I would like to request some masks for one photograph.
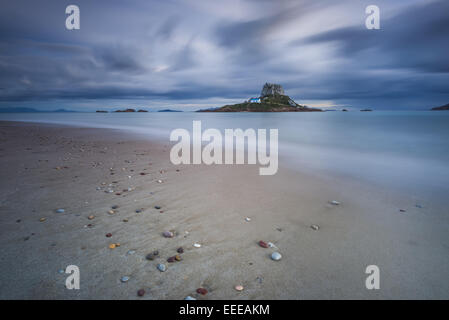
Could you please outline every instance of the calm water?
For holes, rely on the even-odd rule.
[[[365,112],[283,113],[110,113],[106,114],[90,113],[70,113],[0,114],[0,120],[32,121],[94,127],[116,128],[130,130],[150,136],[156,136],[169,142],[169,135],[172,130],[178,128],[192,129],[192,120],[202,120],[202,129],[213,128],[223,130],[227,128],[267,128],[275,128],[279,130],[279,151],[280,167],[320,169],[324,172],[348,175],[358,179],[363,179],[387,187],[395,188],[429,199],[433,197],[444,198],[449,194],[449,112],[414,111],[410,112],[375,111]]]

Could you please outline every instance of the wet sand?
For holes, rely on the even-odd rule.
[[[170,144],[119,131],[106,129],[92,129],[24,123],[0,122],[0,251],[0,299],[183,299],[188,295],[202,299],[449,299],[449,213],[446,206],[426,203],[421,209],[415,206],[417,199],[348,178],[287,169],[280,163],[280,169],[275,176],[258,176],[258,165],[189,165],[173,166],[169,160]],[[57,271],[76,264],[80,270],[80,290],[65,289],[66,275]],[[373,264],[380,267],[380,290],[366,290],[365,285],[365,267]],[[183,247],[182,262],[167,263],[167,258],[176,254],[179,247]],[[278,249],[260,247],[257,243],[261,240],[273,243]],[[281,261],[271,261],[270,254],[276,250],[282,254]],[[159,250],[159,257],[152,261],[146,260],[146,254]],[[174,229],[175,238],[163,238],[162,232]],[[210,291],[204,297],[195,292],[200,286]],[[159,272],[156,267],[159,262],[167,266],[167,272]],[[138,298],[137,290],[144,288],[146,295]],[[233,288],[242,284],[245,290],[238,292]],[[112,214],[107,213],[115,205],[120,207]],[[124,276],[131,277],[125,284],[119,280]],[[120,243],[115,249],[108,248],[111,243]],[[316,231],[311,228],[314,223],[321,228]],[[331,200],[339,201],[340,205],[329,204]],[[201,248],[192,247],[194,243],[201,243]],[[55,212],[59,208],[65,209],[63,213]]]

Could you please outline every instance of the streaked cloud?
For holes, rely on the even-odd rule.
[[[59,106],[85,110],[123,105],[146,107],[171,106],[190,110],[236,102],[258,94],[264,82],[278,82],[284,86],[287,93],[299,102],[306,101],[311,105],[368,107],[389,109],[424,108],[447,103],[449,99],[449,44],[447,37],[449,30],[449,2],[421,0],[374,1],[381,9],[381,30],[366,30],[364,8],[373,1],[287,1],[251,0],[207,1],[176,0],[166,1],[135,1],[131,4],[120,1],[76,1],[81,10],[81,30],[68,32],[65,28],[65,3],[45,0],[33,1],[16,0],[2,4],[0,15],[0,106]]]

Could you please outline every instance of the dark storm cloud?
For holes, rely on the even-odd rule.
[[[179,19],[180,21],[181,17],[177,15],[172,15],[166,19],[164,23],[162,23],[160,27],[159,27],[154,35],[155,37],[159,37],[163,39],[168,39],[173,35],[176,28],[179,24]]]
[[[420,70],[424,72],[449,72],[449,15],[449,1],[440,1],[426,5],[420,5],[406,10],[402,13],[387,20],[382,21],[382,30],[378,32],[368,32],[363,26],[342,28],[313,36],[303,41],[299,41],[295,44],[308,43],[319,43],[336,41],[340,45],[341,53],[346,57],[359,58],[363,62],[363,57],[370,58],[371,63],[366,64],[372,67],[410,68]]]

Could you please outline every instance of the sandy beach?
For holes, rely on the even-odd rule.
[[[0,121],[0,251],[0,299],[183,299],[187,296],[206,299],[449,299],[449,215],[444,203],[417,205],[415,198],[348,178],[285,168],[281,160],[278,173],[273,176],[259,176],[257,165],[172,165],[169,158],[170,144],[121,131]],[[80,290],[68,290],[65,286],[66,273],[61,273],[70,264],[80,268]],[[377,265],[380,269],[380,290],[367,290],[365,285],[367,265]],[[176,254],[179,247],[183,248],[182,261],[170,263],[166,259]],[[273,243],[277,248],[263,248],[258,245],[259,240]],[[270,256],[275,250],[283,254],[280,261],[271,261]],[[147,261],[146,256],[156,250],[160,252],[156,259]],[[174,231],[174,238],[164,238],[163,231]],[[167,270],[161,273],[156,267],[160,263],[166,264]],[[209,291],[203,296],[195,292],[201,286]],[[139,289],[145,289],[144,297],[136,296]],[[235,290],[236,284],[245,287],[241,292]],[[125,284],[120,280],[125,276],[130,278]],[[112,244],[120,244],[113,249],[108,248]]]

